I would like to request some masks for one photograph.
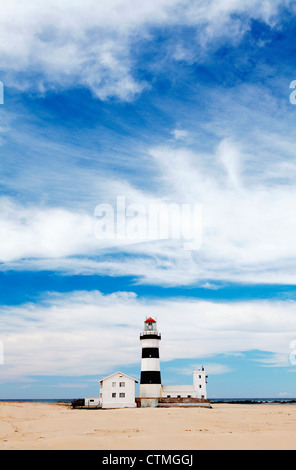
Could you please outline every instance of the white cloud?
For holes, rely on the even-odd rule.
[[[279,398],[293,398],[294,396],[293,391],[292,393],[290,392],[280,392],[278,395]]]
[[[193,51],[188,49],[187,47],[180,43],[178,43],[175,48],[175,53],[174,51],[173,56],[174,60],[189,63],[187,64],[191,64],[195,62],[195,57]]]
[[[240,178],[242,170],[242,162],[243,158],[241,153],[237,146],[227,139],[224,139],[219,145],[217,149],[217,153],[218,161],[220,160],[224,167],[229,180],[230,184],[236,187],[241,186]]]
[[[82,291],[69,294],[50,294],[40,303],[6,307],[1,307],[1,338],[4,344],[4,363],[1,367],[1,380],[13,380],[37,375],[95,375],[100,376],[114,369],[140,364],[140,350],[139,333],[143,326],[143,321],[147,314],[157,317],[159,330],[162,334],[161,351],[161,359],[164,363],[169,360],[185,358],[193,359],[195,366],[200,357],[208,365],[210,374],[219,374],[228,372],[223,366],[211,362],[211,356],[218,354],[235,353],[239,351],[260,350],[274,353],[274,365],[289,365],[290,341],[295,338],[295,303],[259,301],[232,303],[216,303],[196,300],[174,299],[157,300],[149,299],[138,299],[133,292],[119,292],[103,296],[99,291],[88,292]],[[264,354],[262,364],[266,364]]]
[[[94,233],[94,221],[91,217],[84,213],[72,213],[66,210],[58,208],[34,208],[16,204],[9,199],[3,198],[0,201],[0,221],[1,225],[0,240],[0,260],[2,263],[29,258],[55,258],[65,257],[73,255],[89,253],[93,249],[95,244]]]
[[[176,140],[185,140],[188,136],[189,135],[188,131],[179,129],[176,129],[171,132]]]
[[[201,369],[201,367],[204,367],[208,375],[219,375],[228,373],[233,371],[230,367],[223,364],[219,364],[210,362],[206,359],[201,363],[197,364],[192,364],[188,366],[185,368],[170,368],[170,371],[183,375],[192,375],[193,371],[195,371]]]
[[[185,285],[218,281],[259,283],[295,284],[294,266],[296,255],[295,241],[296,223],[294,215],[294,202],[296,195],[293,181],[288,184],[270,184],[270,176],[279,164],[277,160],[258,173],[253,171],[253,155],[248,154],[244,147],[229,139],[221,141],[212,154],[204,154],[183,148],[159,147],[150,150],[149,155],[158,181],[157,190],[153,192],[150,188],[139,190],[120,177],[117,182],[102,178],[97,203],[113,203],[116,217],[116,200],[114,192],[118,191],[118,196],[125,196],[127,206],[132,203],[141,204],[149,215],[149,205],[153,203],[202,204],[202,246],[196,251],[184,251],[184,240],[143,241],[139,240],[98,240],[95,236],[96,220],[93,216],[95,205],[89,211],[58,207],[26,206],[4,197],[0,201],[1,244],[0,251],[1,269],[47,269],[71,273],[96,273],[114,276],[127,275],[138,277],[139,282],[163,285]],[[291,171],[282,165],[282,172],[288,171],[292,177]]]
[[[240,38],[248,28],[249,18],[256,18],[271,24],[275,21],[280,6],[285,5],[289,6],[292,2],[283,0],[255,0],[245,3],[238,0],[219,1],[213,0],[204,1],[162,0],[143,2],[132,0],[77,1],[64,0],[62,4],[57,0],[50,0],[41,3],[36,0],[13,0],[2,3],[0,21],[0,68],[5,73],[5,80],[7,84],[23,89],[29,88],[44,92],[49,88],[64,87],[80,85],[88,87],[102,100],[114,96],[124,100],[130,100],[148,85],[143,81],[134,77],[133,70],[133,48],[141,40],[149,38],[149,28],[170,25],[188,25],[200,28],[200,42],[204,45],[216,38],[228,36],[234,39]],[[242,19],[234,18],[234,14],[242,14]],[[184,56],[177,51],[177,59]]]

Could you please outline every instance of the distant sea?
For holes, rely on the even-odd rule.
[[[296,398],[288,398],[284,399],[274,398],[208,398],[213,403],[218,403],[241,404],[296,404]],[[72,399],[0,399],[0,402],[9,402],[32,403],[53,403],[51,404],[60,403],[70,403],[75,400],[74,398]]]
[[[15,402],[22,403],[70,403],[75,400],[73,399],[0,399],[0,402],[10,402],[17,403]]]
[[[284,399],[274,398],[221,398],[223,399],[217,398],[210,398],[211,403],[217,403],[250,404],[296,404],[296,398],[288,398]]]

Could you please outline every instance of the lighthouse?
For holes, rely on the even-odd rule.
[[[143,399],[158,399],[161,395],[161,375],[160,370],[159,347],[159,343],[161,339],[161,335],[157,330],[157,323],[153,318],[149,317],[144,321],[144,331],[140,334],[140,338],[142,349],[141,374],[139,396]]]

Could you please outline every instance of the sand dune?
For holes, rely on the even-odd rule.
[[[0,449],[36,450],[40,449],[65,450],[77,449],[86,450],[152,450],[263,449],[279,449],[296,450],[296,405],[253,405],[213,404],[212,409],[195,408],[153,409],[89,410],[72,410],[69,406],[56,404],[22,403],[0,403]]]

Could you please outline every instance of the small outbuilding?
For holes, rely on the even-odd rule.
[[[193,385],[162,385],[162,392],[161,397],[172,398],[195,398],[203,400],[207,399],[206,385],[207,383],[207,376],[205,371],[203,367],[197,371],[193,371]]]
[[[136,407],[136,401],[135,397],[136,393],[136,384],[138,381],[129,376],[121,372],[117,372],[101,380],[100,381],[100,397],[102,404],[102,408],[119,408]]]

